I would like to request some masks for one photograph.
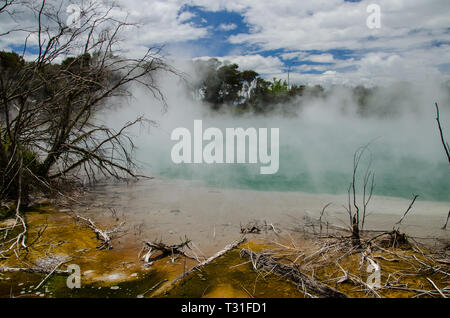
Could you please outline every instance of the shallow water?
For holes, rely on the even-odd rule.
[[[186,236],[193,241],[194,252],[200,256],[209,256],[240,236],[240,226],[255,220],[264,223],[273,224],[277,230],[281,231],[301,229],[305,221],[317,219],[324,205],[332,202],[323,219],[343,228],[349,223],[348,215],[343,206],[347,201],[346,195],[315,194],[299,192],[281,192],[215,188],[198,181],[191,181],[159,178],[126,185],[122,184],[99,186],[92,193],[92,200],[97,206],[90,209],[90,213],[97,216],[102,212],[108,217],[107,207],[113,207],[117,212],[126,217],[128,223],[135,227],[140,227],[142,239],[161,240],[167,243],[179,243]],[[450,202],[417,201],[413,208],[402,223],[401,230],[410,235],[423,238],[449,238],[448,231],[440,229],[445,222]],[[368,208],[366,223],[366,229],[390,230],[401,217],[411,203],[409,199],[379,196],[374,196]]]
[[[358,181],[360,185],[367,167],[375,173],[375,187],[374,191],[375,195],[409,198],[414,194],[420,195],[420,200],[437,201],[450,201],[450,171],[442,147],[434,118],[431,114],[406,116],[399,118],[363,118],[346,115],[316,105],[306,109],[300,114],[291,118],[277,117],[235,117],[222,115],[210,116],[190,114],[174,119],[170,113],[160,119],[160,126],[151,129],[149,133],[137,132],[137,157],[147,175],[165,178],[202,181],[210,186],[223,188],[281,192],[286,191],[297,191],[311,193],[345,194],[352,177],[353,155],[359,147],[370,144],[368,150],[362,158],[358,172]],[[174,164],[171,159],[172,148],[177,142],[170,139],[171,133],[175,128],[184,127],[193,132],[193,123],[195,119],[202,119],[203,131],[210,127],[219,128],[223,133],[228,128],[279,128],[279,170],[274,175],[260,175],[261,164]],[[203,148],[209,143],[204,140]]]

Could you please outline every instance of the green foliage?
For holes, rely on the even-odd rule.
[[[302,96],[305,86],[298,86],[294,85],[289,87],[285,80],[273,78],[273,82],[267,81],[260,77],[258,73],[252,70],[246,70],[240,71],[238,64],[222,64],[216,59],[212,59],[205,61],[196,61],[194,65],[198,75],[203,78],[194,88],[203,92],[203,100],[211,105],[213,109],[218,109],[224,105],[229,105],[235,107],[237,112],[240,113],[246,110],[252,110],[256,112],[265,112],[273,109],[273,105],[284,103],[288,102],[294,98]]]
[[[258,73],[252,70],[243,70],[245,71],[241,72],[241,78],[248,83],[252,83],[259,75]]]
[[[9,165],[11,162],[11,158],[16,159],[21,158],[22,164],[22,194],[28,194],[31,186],[36,183],[36,178],[34,177],[38,172],[40,164],[39,158],[37,154],[26,147],[22,146],[19,147],[19,151],[14,151],[7,137],[5,137],[0,144],[0,174],[2,177],[1,182],[11,183],[8,191],[12,194],[12,199],[17,192],[18,183],[17,175],[12,176],[14,179],[12,183],[10,179],[3,177],[7,175],[6,170],[13,170],[18,169],[19,160],[16,160],[13,164],[13,166]]]
[[[89,70],[89,68],[91,61],[91,55],[88,53],[75,57],[69,57],[62,61],[61,66],[64,69],[76,74],[78,74],[84,70]]]
[[[269,90],[272,95],[277,96],[284,96],[288,94],[289,90],[288,85],[286,81],[281,82],[283,81],[281,79],[277,80],[274,76],[273,81],[273,83],[271,83]]]
[[[0,63],[1,71],[15,71],[22,68],[23,67],[25,63],[22,57],[20,57],[17,53],[13,52],[8,52],[0,51]]]

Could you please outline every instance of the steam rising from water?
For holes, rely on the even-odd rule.
[[[389,196],[410,197],[413,192],[427,200],[450,201],[450,171],[442,147],[436,123],[434,103],[438,101],[441,111],[441,121],[450,139],[450,101],[449,90],[436,83],[421,86],[403,83],[381,89],[369,99],[368,108],[378,115],[363,117],[357,114],[358,107],[348,88],[334,88],[326,99],[308,99],[277,107],[288,109],[293,115],[270,114],[266,116],[250,114],[235,116],[227,112],[219,113],[209,111],[207,106],[195,101],[185,89],[183,82],[173,76],[166,76],[161,79],[161,86],[168,102],[168,112],[161,111],[161,104],[138,88],[135,89],[135,98],[116,112],[110,113],[106,121],[116,127],[143,114],[148,118],[157,121],[159,126],[148,129],[135,129],[133,133],[138,150],[137,156],[146,173],[150,175],[181,179],[204,180],[207,184],[219,187],[240,188],[274,191],[296,191],[337,194],[345,193],[351,178],[353,154],[358,147],[371,143],[372,169],[375,173],[376,194]],[[280,169],[276,175],[259,175],[259,165],[226,165],[188,164],[176,165],[171,162],[170,150],[175,143],[170,140],[171,131],[178,127],[186,127],[192,131],[194,119],[203,119],[203,128],[214,127],[222,129],[234,127],[280,128]],[[369,159],[369,154],[361,165],[364,170]]]

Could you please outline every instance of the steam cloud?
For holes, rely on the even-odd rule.
[[[375,172],[376,194],[391,196],[410,197],[412,193],[420,194],[422,199],[449,201],[450,185],[450,174],[436,124],[434,103],[438,101],[441,111],[441,120],[448,136],[450,129],[450,89],[441,83],[414,84],[400,83],[378,89],[368,101],[368,107],[374,115],[363,117],[359,115],[357,103],[349,88],[333,87],[325,99],[313,98],[303,98],[288,105],[277,105],[281,109],[287,109],[294,115],[284,116],[278,112],[265,115],[246,114],[237,116],[227,112],[211,111],[207,106],[194,99],[183,81],[172,75],[160,77],[160,83],[168,105],[167,111],[163,111],[161,103],[139,88],[133,88],[136,96],[116,111],[110,112],[105,121],[117,127],[142,114],[158,123],[158,127],[151,127],[147,129],[135,129],[132,133],[138,148],[137,156],[146,174],[174,178],[201,180],[215,186],[281,191],[300,191],[320,193],[344,193],[350,180],[353,161],[353,153],[359,147],[371,143],[372,168]],[[201,119],[205,128],[216,127],[224,130],[231,127],[280,128],[280,168],[277,174],[272,176],[259,175],[259,165],[224,165],[190,164],[176,165],[171,162],[171,149],[174,143],[170,139],[171,131],[179,126],[193,130],[194,119]],[[188,64],[183,63],[177,66],[188,74],[194,74]],[[370,160],[367,155],[363,168]],[[188,81],[199,80],[188,76]]]

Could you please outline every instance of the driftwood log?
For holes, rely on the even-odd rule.
[[[184,273],[175,279],[172,283],[172,284],[192,273],[197,270],[201,270],[201,268],[205,266],[221,256],[225,254],[231,250],[237,247],[244,242],[245,242],[246,238],[243,236],[242,238],[234,242],[229,244],[226,246],[221,250],[212,256],[200,263],[195,266],[190,270]]]
[[[334,298],[348,298],[348,296],[306,275],[302,273],[296,268],[276,261],[270,257],[263,254],[256,253],[250,250],[242,249],[241,252],[241,256],[248,258],[252,261],[255,270],[262,270],[274,273],[287,279],[298,285],[303,287],[312,293],[321,297]]]

